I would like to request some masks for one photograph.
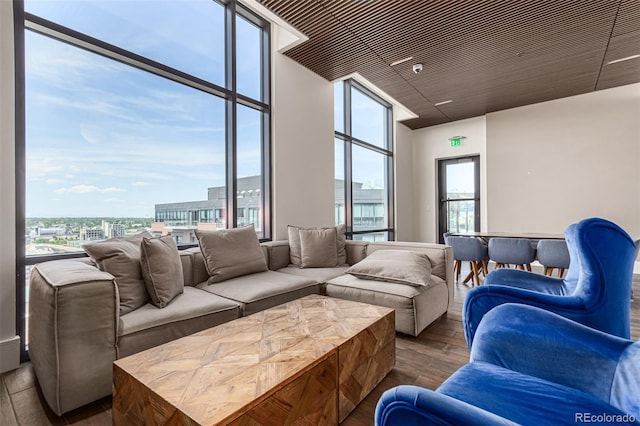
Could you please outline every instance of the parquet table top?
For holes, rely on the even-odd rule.
[[[142,389],[152,393],[151,405],[173,407],[190,422],[201,424],[223,424],[233,421],[336,354],[337,347],[350,340],[366,342],[358,350],[376,352],[389,345],[389,336],[394,336],[393,309],[316,295],[312,295],[185,337],[116,361],[114,365],[114,415],[133,411],[125,405]],[[384,366],[377,374],[381,378],[393,367]],[[390,358],[395,362],[393,340]],[[323,367],[320,376],[333,368]],[[165,418],[160,423],[176,413],[164,413]]]

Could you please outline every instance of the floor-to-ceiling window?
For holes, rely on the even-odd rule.
[[[336,224],[347,224],[347,236],[356,240],[377,241],[394,239],[393,220],[393,175],[392,112],[391,105],[352,79],[336,83],[334,87],[335,127],[335,214]]]
[[[19,167],[18,234],[24,237],[19,269],[25,272],[20,278],[19,320],[25,318],[30,265],[46,260],[83,254],[81,246],[86,241],[126,236],[146,230],[156,235],[172,234],[179,244],[196,243],[194,230],[253,225],[260,239],[270,239],[270,104],[269,23],[234,1],[194,0],[137,1],[29,0],[16,3],[17,94],[24,93],[17,119],[25,137],[19,137],[17,160]]]

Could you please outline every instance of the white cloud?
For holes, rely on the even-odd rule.
[[[59,184],[64,182],[64,180],[62,179],[49,178],[51,179],[47,179],[46,182],[48,184]]]
[[[137,182],[133,182],[131,185],[135,187],[140,187],[149,186],[150,184],[146,182],[142,181],[135,181]]]
[[[95,186],[91,185],[77,185],[67,188],[61,188],[53,192],[60,194],[69,193],[77,193],[82,194],[89,193],[97,191],[99,191],[99,188]]]
[[[59,194],[72,193],[79,194],[83,194],[95,192],[108,193],[120,192],[124,192],[125,190],[120,188],[114,187],[103,188],[103,189],[93,185],[76,185],[66,188],[60,188],[54,191],[55,193]]]
[[[107,188],[101,189],[100,192],[107,193],[121,192],[125,192],[125,190],[121,188],[113,187],[109,187]]]

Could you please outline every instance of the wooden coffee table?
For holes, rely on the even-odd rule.
[[[113,424],[173,424],[177,425],[258,424],[278,425],[295,424],[336,424],[344,419],[384,377],[395,365],[395,317],[393,309],[316,295],[312,295],[203,331],[115,361],[113,375]]]

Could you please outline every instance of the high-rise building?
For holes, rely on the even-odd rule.
[[[120,238],[125,236],[125,226],[122,224],[113,224],[111,227],[110,233],[106,235],[112,238]]]
[[[84,227],[80,229],[80,240],[87,241],[103,240],[105,237],[104,230],[100,228],[89,229]]]

